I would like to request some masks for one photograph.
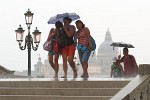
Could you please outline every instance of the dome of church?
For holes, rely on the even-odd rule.
[[[109,46],[113,43],[112,39],[109,29],[109,27],[106,33],[105,38],[105,39],[100,45],[98,49],[98,54],[101,53],[114,53],[118,51],[118,48],[115,47],[114,49],[113,46]]]
[[[109,29],[109,27],[105,35],[105,39],[100,45],[98,49],[97,57],[98,63],[102,69],[106,69],[110,70],[110,66],[112,65],[112,58],[119,56],[118,55],[118,48],[117,47],[113,48],[113,46],[109,46],[113,43],[112,39]]]

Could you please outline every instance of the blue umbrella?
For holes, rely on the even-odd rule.
[[[61,13],[63,14],[58,14],[54,16],[49,19],[48,24],[55,24],[55,22],[59,21],[63,22],[63,18],[66,17],[68,17],[72,19],[72,21],[79,19],[80,19],[80,16],[75,13]]]

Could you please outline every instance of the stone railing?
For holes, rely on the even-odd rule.
[[[140,64],[139,67],[139,75],[137,76],[129,83],[114,96],[109,100],[150,100],[150,64]]]

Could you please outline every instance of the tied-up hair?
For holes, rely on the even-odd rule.
[[[80,20],[78,20],[74,23],[78,24],[76,23],[81,23],[82,24],[82,28],[85,28],[85,24]]]
[[[55,23],[56,29],[60,30],[63,29],[63,23],[59,21],[58,21]]]
[[[72,19],[68,17],[64,17],[63,21],[64,20],[70,21],[69,22],[70,24],[72,21]]]
[[[65,33],[63,26],[63,23],[59,21],[58,20],[55,24],[56,30],[57,30],[58,38],[61,38]]]

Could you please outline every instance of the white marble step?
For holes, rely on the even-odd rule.
[[[8,95],[10,96],[6,95],[0,95],[0,100],[108,100],[112,97],[110,96],[61,96],[57,95],[53,96],[49,95],[35,95],[37,96],[29,95]]]
[[[2,80],[1,78],[0,83],[0,87],[18,87],[25,88],[32,87],[49,88],[121,88],[125,86],[126,84],[130,82],[130,80],[124,79],[110,79],[110,77],[107,81],[107,79],[93,79],[83,80],[79,79],[73,80],[72,79],[68,80],[64,80],[60,79],[56,80],[50,79],[6,79]]]
[[[22,95],[54,95],[69,96],[84,96],[82,95],[87,96],[112,96],[116,94],[117,92],[121,90],[121,88],[12,88],[8,87],[7,89],[7,87],[3,88],[1,86],[0,91],[0,95],[19,95],[17,94]]]
[[[43,79],[25,78],[23,79],[0,79],[0,100],[108,100],[113,96],[122,88],[127,85],[130,81],[130,79],[119,79],[103,78],[105,79],[99,78],[90,78],[86,80],[80,78],[72,79],[49,79]]]

